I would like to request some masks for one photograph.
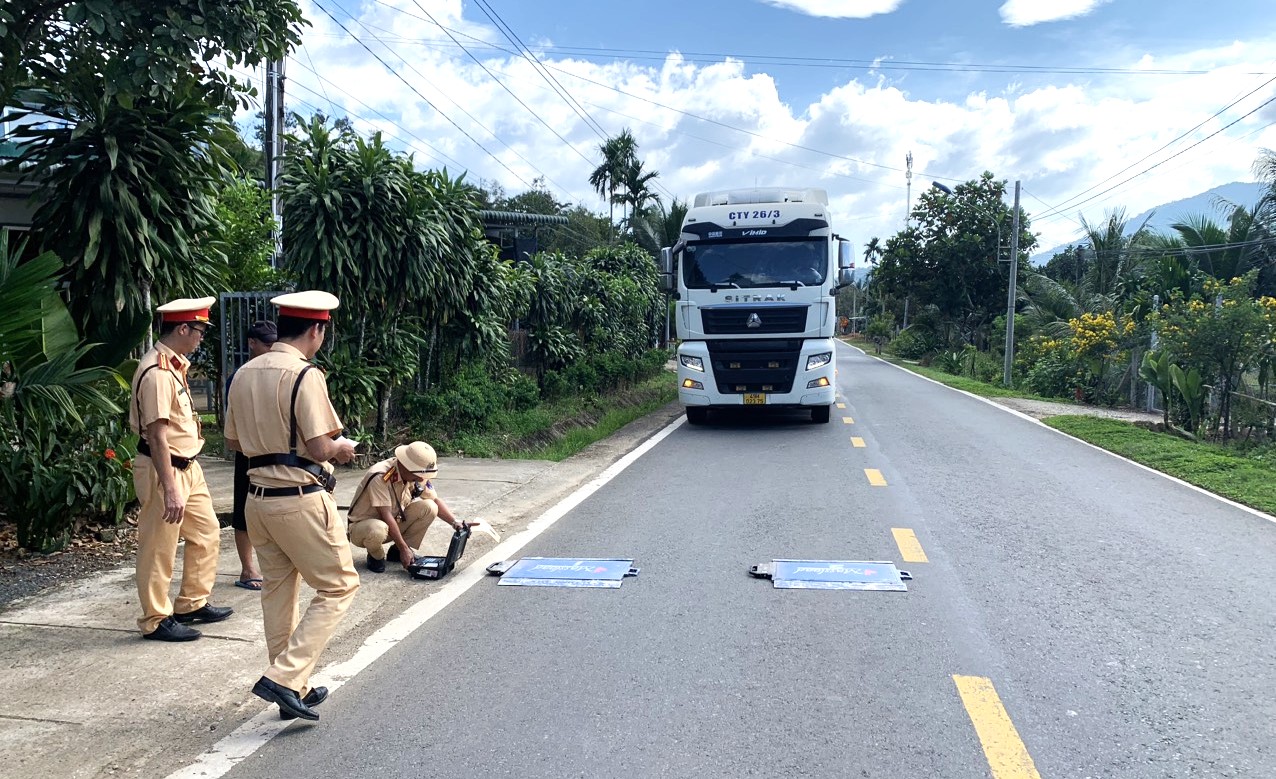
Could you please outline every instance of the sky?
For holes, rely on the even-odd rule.
[[[771,185],[826,188],[837,232],[861,247],[873,236],[884,241],[903,227],[909,204],[935,180],[950,186],[990,171],[999,179],[1022,182],[1022,204],[1043,249],[1078,241],[1082,219],[1094,224],[1119,207],[1129,215],[1233,181],[1253,181],[1252,166],[1261,148],[1276,148],[1276,20],[1266,0],[775,0],[602,2],[575,0],[300,0],[310,25],[286,67],[289,111],[349,116],[363,134],[381,130],[390,146],[413,153],[418,166],[466,172],[467,180],[518,194],[540,178],[557,199],[606,214],[608,206],[587,183],[605,139],[629,128],[664,203],[712,190]],[[910,188],[906,158],[913,156]]]

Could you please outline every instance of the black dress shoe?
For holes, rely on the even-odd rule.
[[[383,559],[378,559],[368,555],[366,566],[369,571],[377,573],[383,573],[386,569],[386,561]]]
[[[233,614],[233,609],[229,607],[218,607],[207,604],[194,611],[182,614],[174,614],[172,618],[183,625],[197,622],[206,623],[213,623],[225,620]]]
[[[401,560],[397,544],[392,544],[389,548],[385,560],[387,562],[399,564]]]
[[[319,715],[303,702],[296,691],[282,686],[263,676],[258,681],[251,691],[259,697],[270,702],[276,703],[279,707],[281,714],[285,713],[311,721],[319,720]],[[327,692],[325,688],[324,698]]]
[[[310,689],[312,690],[301,698],[302,703],[309,707],[316,707],[328,698],[328,688],[321,686]],[[288,713],[281,709],[278,716],[282,720],[291,720],[296,718],[295,715]]]
[[[143,634],[144,639],[172,642],[179,642],[196,640],[202,635],[199,631],[179,623],[172,617],[165,617],[152,632]]]

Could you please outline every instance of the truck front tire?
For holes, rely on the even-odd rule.
[[[708,409],[701,407],[686,407],[686,416],[689,424],[698,426],[707,423]]]
[[[812,422],[816,424],[824,424],[830,422],[831,406],[818,406],[811,409],[811,414]]]

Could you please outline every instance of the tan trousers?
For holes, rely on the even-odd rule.
[[[321,491],[299,497],[257,498],[250,493],[245,512],[249,536],[257,554],[263,580],[261,600],[270,667],[265,674],[267,678],[302,695],[309,691],[309,680],[319,658],[352,601],[360,583],[346,538],[345,524],[330,493]],[[302,580],[317,592],[303,615],[299,617],[298,600]]]
[[[164,522],[164,498],[158,475],[149,457],[139,455],[134,462],[133,481],[142,508],[138,520],[138,548],[136,566],[136,583],[143,616],[136,623],[143,634],[153,632],[162,620],[174,613],[187,613],[205,606],[214,584],[219,552],[220,529],[201,467],[197,460],[186,469],[174,471],[177,488],[185,497],[185,511],[181,523]],[[169,592],[179,539],[185,539],[182,578],[178,598],[170,602]]]
[[[418,498],[412,501],[405,507],[403,517],[400,521],[400,532],[415,554],[423,541],[429,527],[438,515],[437,504],[433,500]],[[384,545],[389,539],[389,526],[381,519],[364,519],[350,523],[349,536],[352,544],[367,550],[369,556],[375,559],[383,559],[387,556]]]

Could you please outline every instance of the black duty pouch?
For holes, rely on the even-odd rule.
[[[436,580],[442,578],[452,571],[464,552],[471,531],[469,527],[464,527],[455,531],[450,542],[446,555],[442,557],[434,556],[418,556],[408,567],[409,574],[413,579]]]

